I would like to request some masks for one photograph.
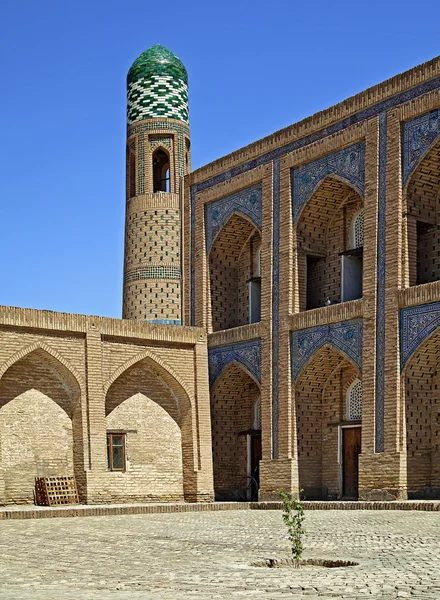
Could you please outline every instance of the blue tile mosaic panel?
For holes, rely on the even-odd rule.
[[[259,383],[261,383],[261,338],[251,340],[228,345],[211,348],[208,349],[209,378],[210,388],[214,384],[227,365],[234,361],[244,366]]]
[[[266,164],[293,151],[332,135],[364,120],[369,119],[425,94],[440,88],[440,76],[439,76],[376,103],[325,128],[317,130],[309,135],[295,140],[259,156],[191,186],[190,198],[191,208],[191,324],[195,324],[195,212],[196,194],[243,173],[247,172],[261,165]]]
[[[295,331],[291,332],[291,375],[293,383],[297,379],[302,369],[312,356],[325,344],[330,344],[334,347],[342,352],[362,371],[362,349],[363,327],[362,319],[355,319],[346,321],[318,326]]]
[[[336,152],[322,157],[297,168],[292,169],[292,186],[293,220],[296,221],[302,209],[320,183],[329,175],[335,175],[345,180],[351,184],[363,195],[364,193],[365,171],[365,142],[363,141],[342,149]]]
[[[402,182],[404,186],[413,171],[425,153],[440,134],[440,109],[436,109],[411,120],[402,125]]]
[[[235,212],[241,213],[249,217],[256,227],[261,231],[262,223],[262,185],[258,184],[214,201],[205,206],[205,220],[206,246],[208,253],[216,236],[232,215]]]
[[[400,365],[402,371],[410,358],[415,351],[423,342],[440,324],[440,301],[427,304],[405,308],[400,310]]]

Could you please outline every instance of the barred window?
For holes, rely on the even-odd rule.
[[[351,239],[350,241],[352,249],[358,248],[362,248],[364,244],[364,209],[361,209],[353,218],[351,226]]]
[[[259,396],[254,406],[254,429],[257,430],[261,430],[261,420],[262,422],[261,413],[261,396]]]
[[[347,391],[347,420],[362,420],[362,384],[360,380],[356,379],[350,386]]]

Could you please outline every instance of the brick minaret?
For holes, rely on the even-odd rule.
[[[190,148],[188,106],[188,81],[186,69],[182,63],[172,52],[160,45],[155,45],[144,52],[131,66],[127,79],[127,155],[125,246],[123,304],[123,318],[164,323],[181,324],[181,217],[182,177],[190,171]]]

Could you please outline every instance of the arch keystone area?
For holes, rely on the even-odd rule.
[[[66,368],[66,369],[76,381],[82,394],[85,388],[83,379],[75,367],[68,362],[58,351],[52,348],[47,344],[43,342],[36,342],[23,348],[4,362],[0,367],[0,380],[8,369],[20,360],[33,353],[40,351],[47,354]]]
[[[234,213],[235,212],[251,221],[251,223],[261,231],[262,227],[262,183],[258,184],[214,201],[205,205],[206,249],[208,253],[214,241],[220,231]]]
[[[150,351],[145,351],[128,360],[114,371],[104,385],[104,394],[108,394],[107,393],[113,383],[126,371],[131,367],[143,360],[148,359],[158,367],[158,375],[163,378],[160,372],[161,369],[174,379],[186,396],[189,402],[190,406],[192,406],[192,396],[188,389],[186,384],[168,364],[159,357]],[[167,380],[164,380],[166,384],[168,384]]]
[[[291,332],[291,372],[292,382],[296,381],[302,370],[310,360],[323,346],[327,344],[333,347],[357,367],[362,373],[362,348],[363,326],[362,319],[355,319],[346,321],[308,328]]]
[[[293,222],[297,221],[302,209],[325,178],[329,176],[349,186],[362,196],[364,195],[365,179],[365,140],[356,143],[307,163],[300,167],[292,169],[292,205]]]
[[[224,370],[230,363],[235,362],[238,366],[243,368],[260,387],[261,383],[261,338],[246,341],[228,345],[210,348],[208,351],[209,371],[209,382],[211,388]]]

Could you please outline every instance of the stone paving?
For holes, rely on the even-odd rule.
[[[102,599],[117,600],[159,599],[164,600],[226,600],[238,598],[267,599],[388,599],[401,598],[440,599],[440,514],[435,512],[363,511],[311,511],[306,513],[305,557],[356,560],[360,566],[332,569],[309,567],[298,570],[251,567],[250,563],[269,557],[289,557],[289,547],[279,511],[239,511],[69,518],[0,521],[0,599],[49,600],[69,599],[82,600]]]

